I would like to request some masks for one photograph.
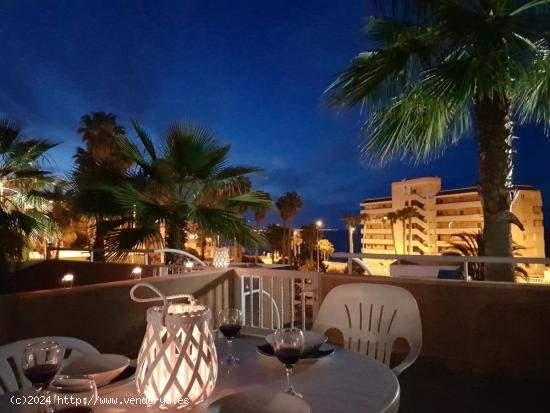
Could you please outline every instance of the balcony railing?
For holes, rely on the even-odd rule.
[[[402,260],[429,265],[440,265],[449,264],[462,265],[464,278],[465,281],[470,281],[469,264],[503,264],[524,265],[528,266],[531,264],[545,267],[550,266],[550,258],[534,257],[499,257],[477,256],[434,255],[387,254],[365,253],[356,253],[352,254],[339,252],[331,255],[332,258],[343,259],[347,259],[347,264],[348,274],[352,274],[352,264],[354,260],[361,260],[365,259],[376,260],[388,260],[393,261]],[[537,277],[527,277],[529,283],[533,279],[537,278],[539,284],[550,284]]]

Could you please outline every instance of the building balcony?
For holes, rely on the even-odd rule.
[[[482,222],[483,220],[483,215],[481,214],[464,214],[462,215],[459,214],[455,215],[448,215],[436,216],[435,219],[436,222],[454,222],[471,221],[475,221]]]
[[[480,208],[481,204],[480,200],[474,200],[470,201],[461,201],[453,202],[447,201],[443,203],[436,203],[436,210],[454,209],[469,208]]]

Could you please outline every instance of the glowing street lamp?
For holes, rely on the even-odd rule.
[[[316,237],[317,257],[317,272],[320,272],[320,251],[319,242],[320,230],[322,229],[323,225],[323,221],[321,220],[317,220],[315,224],[316,224],[316,229],[317,229],[316,233]]]

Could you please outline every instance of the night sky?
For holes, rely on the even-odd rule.
[[[70,171],[75,146],[82,144],[76,131],[80,117],[91,110],[117,113],[122,124],[128,126],[130,117],[136,117],[153,136],[161,137],[170,121],[189,120],[208,126],[222,141],[233,143],[231,162],[263,167],[266,171],[254,177],[255,187],[270,192],[275,199],[285,191],[295,190],[303,196],[306,206],[297,218],[298,225],[321,217],[332,227],[344,227],[339,218],[343,212],[359,213],[359,201],[365,198],[389,195],[391,181],[422,176],[441,176],[445,188],[476,185],[477,152],[474,140],[468,139],[447,151],[443,158],[417,167],[397,162],[385,168],[374,168],[361,162],[358,156],[361,116],[357,111],[339,114],[326,108],[321,93],[355,54],[369,47],[360,32],[369,10],[365,1],[235,1],[191,0],[165,1],[54,1],[0,0],[0,39],[2,46],[2,61],[0,65],[0,114],[21,121],[27,133],[64,142],[52,152],[57,173]],[[515,182],[540,187],[545,197],[545,213],[550,215],[550,142],[539,129],[518,129]]]

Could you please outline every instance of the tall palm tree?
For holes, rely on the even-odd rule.
[[[548,125],[550,121],[550,51],[548,34],[550,30],[550,6],[546,0],[457,0],[422,2],[409,0],[390,8],[384,6],[395,2],[376,2],[377,16],[371,17],[365,30],[372,48],[358,55],[327,89],[329,102],[338,107],[362,106],[369,115],[364,127],[367,140],[362,150],[363,155],[374,156],[383,163],[395,158],[411,158],[416,161],[426,161],[443,153],[444,149],[470,133],[474,134],[478,145],[480,190],[484,208],[484,230],[485,254],[492,256],[512,256],[511,223],[518,221],[510,212],[512,175],[511,148],[514,123],[527,124],[531,123]],[[487,266],[487,279],[514,281],[512,265],[492,264]]]
[[[350,214],[345,214],[340,218],[346,223],[346,227],[348,231],[349,251],[350,255],[354,253],[354,243],[353,234],[355,230],[357,225],[361,222],[361,217],[359,216],[354,215]]]
[[[256,232],[259,233],[260,229],[261,222],[266,218],[267,214],[271,208],[271,205],[263,205],[253,208],[254,219],[256,226]],[[254,263],[257,263],[258,257],[258,244],[255,244],[255,250]],[[271,196],[267,193],[265,193],[265,199],[271,201]]]
[[[403,253],[412,254],[412,218],[419,217],[419,213],[417,212],[416,207],[408,206],[396,211],[399,218],[402,222],[402,226],[403,232],[402,231],[403,241]],[[408,246],[405,240],[408,239]],[[408,231],[404,231],[407,226]],[[404,224],[407,223],[407,225]]]
[[[169,127],[163,143],[157,149],[147,133],[136,121],[132,122],[141,146],[126,139],[121,146],[125,155],[138,166],[127,173],[125,183],[104,188],[126,213],[124,222],[110,233],[109,241],[114,247],[129,248],[146,244],[164,245],[170,248],[182,249],[185,243],[187,223],[194,222],[205,234],[218,235],[227,240],[235,239],[244,246],[262,243],[264,239],[239,215],[243,207],[251,208],[270,204],[263,193],[249,192],[244,187],[248,185],[246,176],[259,170],[253,167],[225,165],[232,145],[221,145],[208,130],[191,124],[175,123]],[[165,238],[161,233],[159,223],[165,226]]]
[[[42,196],[42,191],[53,185],[56,180],[48,171],[44,170],[46,153],[56,145],[44,139],[28,138],[22,135],[20,127],[12,121],[3,118],[0,122],[0,273],[6,271],[9,262],[22,259],[30,247],[57,233],[58,229],[55,223],[48,216],[49,204],[46,198]]]
[[[284,229],[283,248],[283,263],[286,257],[288,257],[287,263],[290,263],[290,244],[293,219],[301,208],[303,208],[303,201],[300,195],[293,191],[291,192],[286,192],[277,200],[276,205],[282,220]]]
[[[395,232],[395,225],[400,218],[399,213],[393,211],[389,213],[383,218],[383,221],[388,222],[390,223],[393,243],[394,249],[394,253],[397,254],[397,246]],[[403,250],[404,248],[404,243],[403,245]]]
[[[119,170],[123,174],[131,165],[131,164],[118,145],[117,138],[125,136],[125,128],[118,123],[117,116],[111,113],[99,112],[92,112],[81,117],[80,124],[78,132],[86,146],[86,152],[95,162],[107,167]]]
[[[75,165],[70,182],[70,191],[73,195],[72,200],[75,206],[83,213],[93,218],[95,230],[93,248],[101,250],[105,248],[105,237],[110,230],[118,225],[121,212],[111,195],[98,189],[98,184],[107,185],[115,185],[121,182],[125,174],[131,166],[132,162],[123,152],[120,147],[120,143],[124,140],[125,128],[117,123],[117,115],[101,112],[92,112],[81,117],[79,131],[86,148],[78,148],[74,157]],[[103,251],[96,251],[94,257],[95,261],[101,261],[105,258]]]

